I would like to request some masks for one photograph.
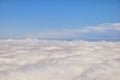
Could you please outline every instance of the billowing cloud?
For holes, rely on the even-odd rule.
[[[82,27],[84,28],[69,30],[71,29],[66,30],[56,31],[43,32],[34,34],[25,34],[24,37],[31,38],[47,39],[77,39],[92,40],[104,40],[115,41],[119,41],[120,39],[120,34],[119,36],[120,32],[120,23],[106,23],[108,24],[103,24],[95,26]]]
[[[0,40],[0,80],[96,80],[94,79],[101,80],[120,80],[120,42],[108,42],[104,41],[98,42],[76,41],[67,41],[47,40],[28,39],[24,40],[16,40],[10,39],[8,40]]]

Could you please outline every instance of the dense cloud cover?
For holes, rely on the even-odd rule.
[[[25,40],[0,40],[0,80],[120,80],[120,42],[108,42],[104,41],[98,42],[76,41],[63,41],[45,40],[27,39]]]

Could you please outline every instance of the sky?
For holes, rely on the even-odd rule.
[[[53,39],[72,40],[78,40],[78,39],[94,41],[99,40],[116,41],[120,41],[120,0],[0,0],[0,39],[14,39],[29,38],[48,39]]]

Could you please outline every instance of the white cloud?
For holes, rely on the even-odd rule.
[[[108,42],[104,41],[100,42],[96,42],[78,41],[69,41],[41,40],[33,39],[19,40],[15,40],[12,39],[8,40],[0,40],[0,80],[96,80],[94,79],[101,80],[119,80],[120,78],[120,68],[119,70],[120,64],[120,42]]]
[[[120,31],[120,23],[110,23],[112,24],[109,23],[107,24],[102,24],[97,26],[93,26],[87,27],[83,29],[82,28],[83,32],[90,32],[94,31],[97,32],[101,32],[111,30]]]

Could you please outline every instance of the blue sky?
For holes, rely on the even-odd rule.
[[[101,40],[118,41],[120,40],[119,36],[120,32],[119,27],[120,29],[120,23],[119,25],[120,19],[120,0],[0,0],[0,39],[7,39],[12,38],[16,39],[23,38],[30,38],[28,37],[43,39],[76,39],[95,40]],[[105,30],[101,32],[100,32],[95,29],[96,31],[91,30],[92,27],[96,28],[97,26],[105,27]],[[88,29],[89,27],[91,31],[92,32],[82,32],[82,30]],[[117,29],[111,29],[106,28],[107,25],[107,27],[109,26],[111,27],[112,26],[116,28],[117,26]]]

